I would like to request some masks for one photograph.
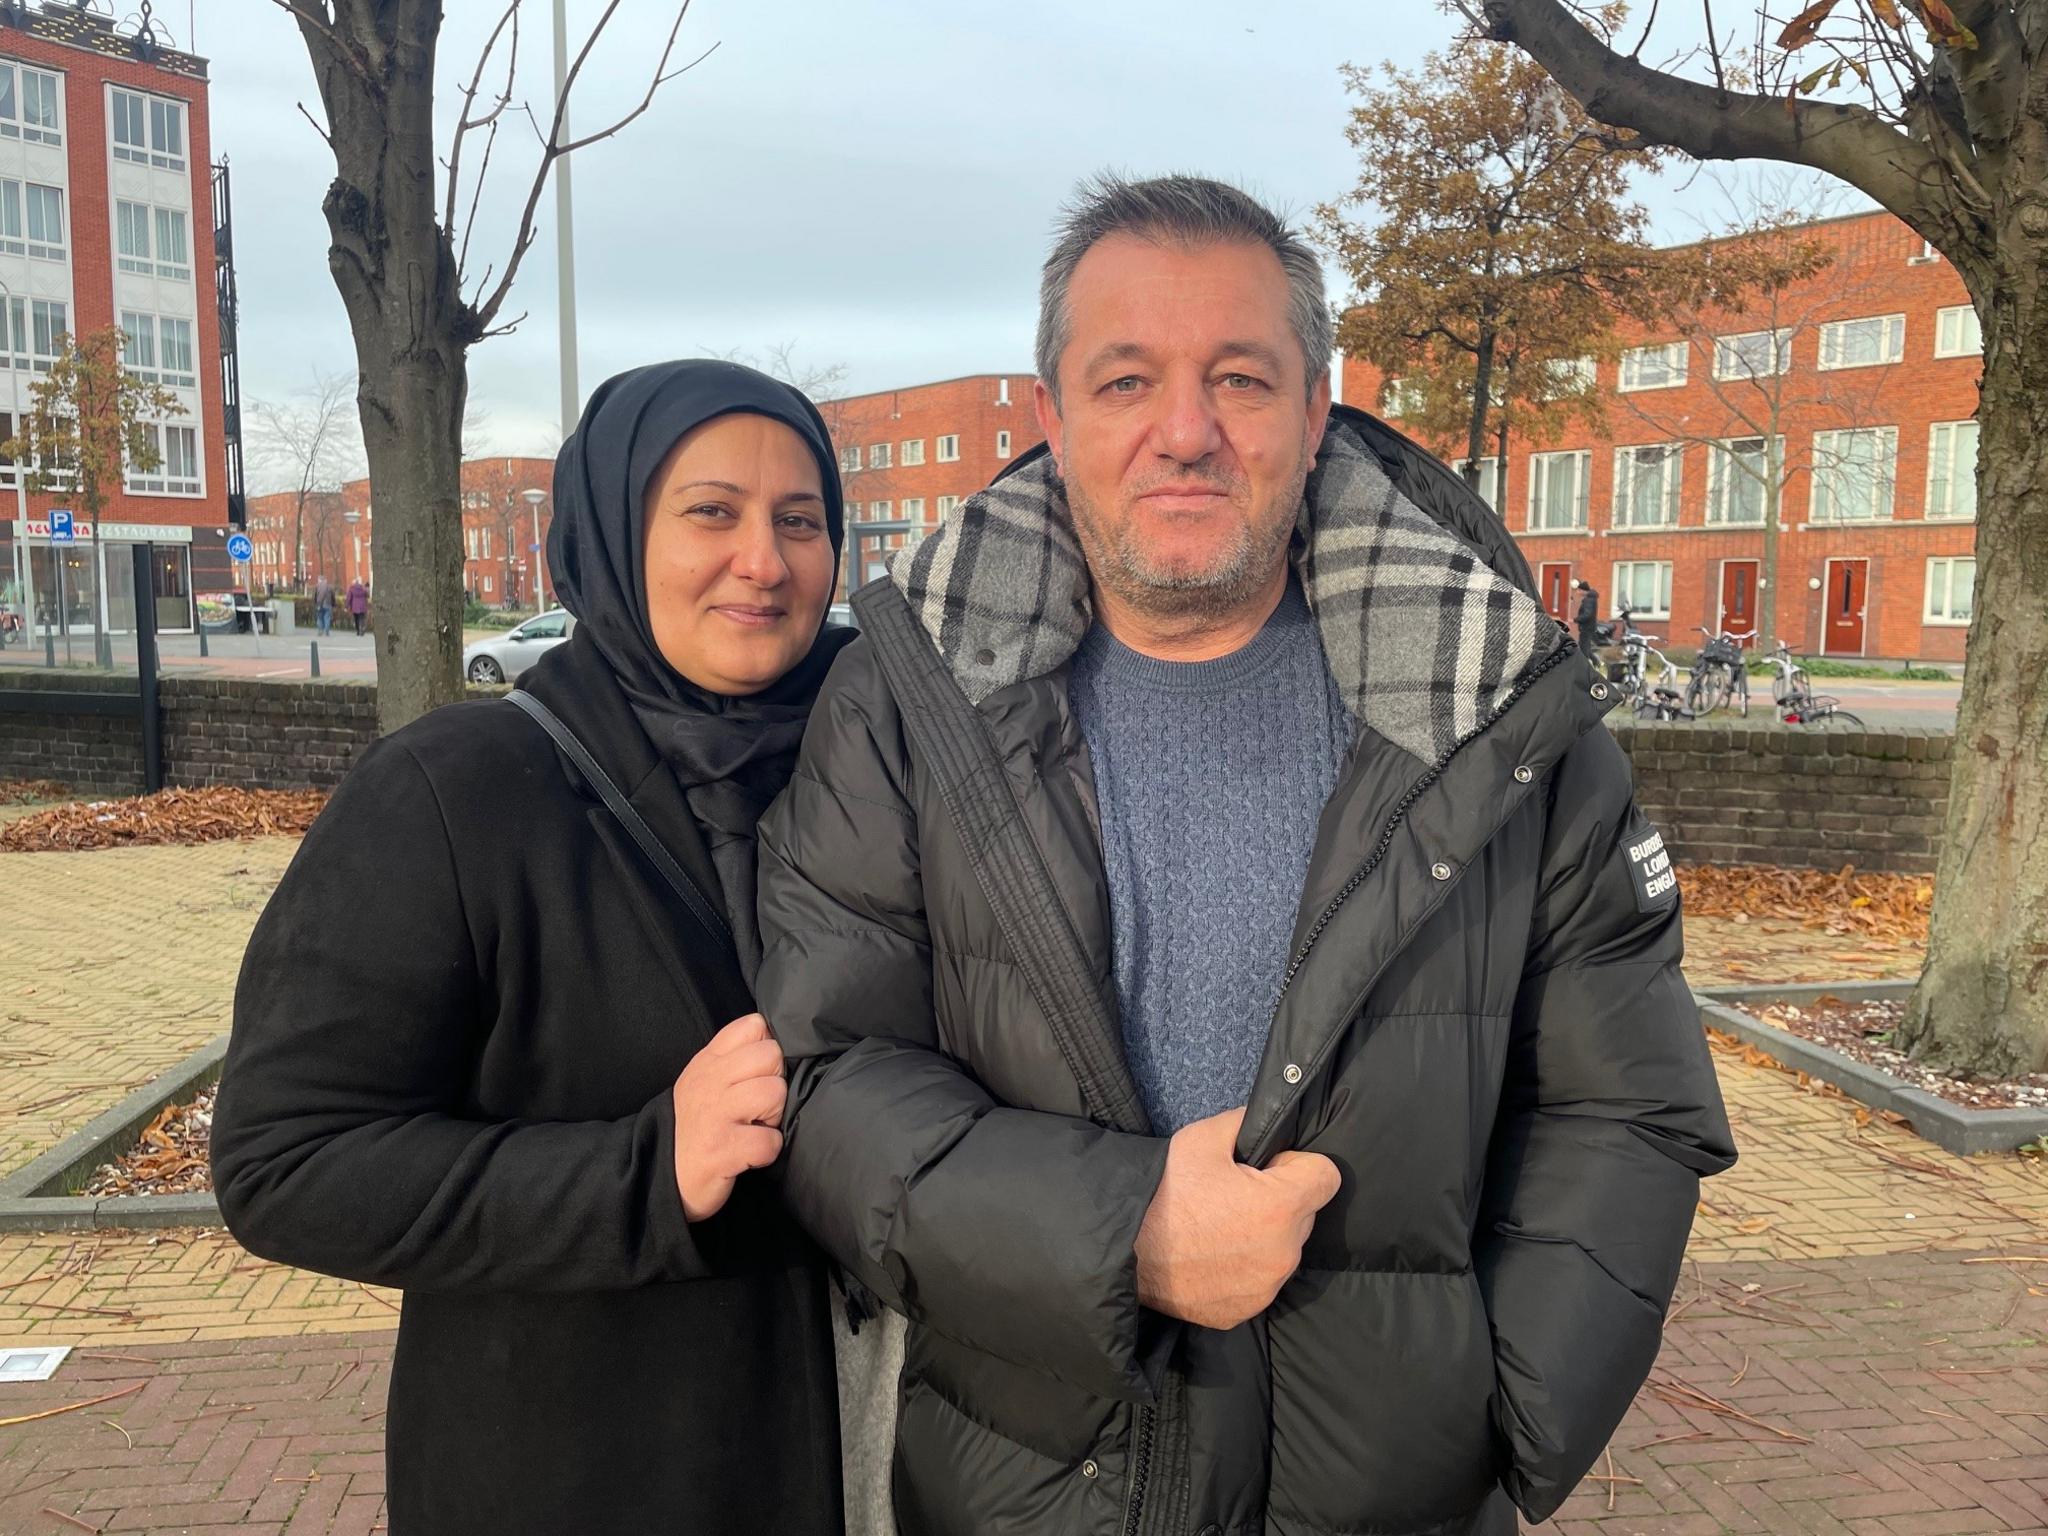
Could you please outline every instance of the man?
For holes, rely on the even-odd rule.
[[[1589,660],[1597,663],[1599,643],[1599,595],[1587,580],[1579,579],[1574,584],[1580,594],[1575,619],[1580,652]]]
[[[317,578],[314,589],[314,600],[318,635],[324,637],[330,634],[336,591],[331,580],[324,572]]]
[[[346,607],[352,618],[355,636],[361,637],[364,633],[369,601],[369,590],[358,576],[351,582],[346,594]]]
[[[1070,212],[1043,274],[1036,406],[1048,439],[855,600],[864,636],[843,654],[813,716],[792,790],[762,824],[760,1002],[792,1063],[786,1191],[800,1217],[860,1289],[908,1319],[892,1492],[904,1533],[1504,1533],[1553,1511],[1598,1455],[1652,1364],[1703,1175],[1732,1162],[1729,1134],[1680,959],[1679,899],[1602,718],[1613,701],[1543,611],[1503,526],[1439,463],[1368,416],[1329,406],[1330,322],[1315,254],[1263,207],[1226,185],[1184,178],[1094,184]]]

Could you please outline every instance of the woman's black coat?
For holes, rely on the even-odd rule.
[[[762,1176],[746,1176],[726,1211],[694,1227],[683,1218],[674,1178],[671,1084],[718,1027],[753,1008],[743,981],[534,721],[495,700],[444,707],[376,745],[351,774],[309,835],[256,929],[246,956],[213,1133],[216,1182],[227,1225],[255,1254],[405,1291],[387,1423],[393,1536],[589,1532],[836,1534],[840,1502],[835,1386],[821,1275]],[[572,640],[529,671],[524,685],[568,722],[682,864],[715,892],[704,846],[672,773],[656,755],[595,649]]]

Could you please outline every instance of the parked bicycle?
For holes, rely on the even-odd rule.
[[[1747,717],[1749,705],[1749,691],[1746,659],[1740,637],[1725,631],[1717,635],[1699,625],[1698,630],[1706,639],[1691,669],[1684,697],[1686,710],[1695,717],[1706,716],[1721,708],[1733,706],[1740,715]]]
[[[1618,688],[1637,719],[1668,720],[1687,718],[1677,686],[1678,670],[1655,644],[1656,638],[1638,629],[1633,622],[1633,611],[1625,601],[1620,605],[1616,622],[1600,626],[1599,637],[1603,643],[1620,643],[1623,658],[1607,663],[1608,682]]]
[[[1769,659],[1774,669],[1771,695],[1781,723],[1865,730],[1865,723],[1860,717],[1842,708],[1834,697],[1814,694],[1807,672],[1794,657],[1788,644],[1780,639]]]

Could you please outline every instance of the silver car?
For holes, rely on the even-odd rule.
[[[562,643],[575,631],[575,618],[565,610],[558,608],[534,617],[499,636],[476,641],[465,648],[463,660],[465,676],[474,684],[501,684],[515,679],[549,650]]]

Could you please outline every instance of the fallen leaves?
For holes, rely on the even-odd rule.
[[[1857,872],[1852,865],[1835,872],[1773,867],[1696,865],[1680,868],[1680,883],[1687,915],[1748,921],[1765,916],[1791,920],[1812,931],[1856,935],[1873,941],[1919,947],[1926,944],[1934,883],[1926,877]],[[1880,956],[1846,953],[1838,958],[1885,958]]]
[[[67,799],[72,796],[69,787],[55,781],[46,779],[0,779],[0,806],[30,804]]]
[[[107,801],[73,802],[20,818],[0,829],[0,850],[21,852],[90,850],[121,846],[186,845],[225,840],[305,833],[326,803],[325,790],[279,791],[216,786],[197,789],[169,789],[153,795]]]
[[[166,1106],[141,1132],[135,1146],[123,1156],[96,1169],[80,1193],[86,1196],[149,1196],[208,1192],[211,1188],[209,1149],[215,1088],[209,1084],[188,1103]]]

